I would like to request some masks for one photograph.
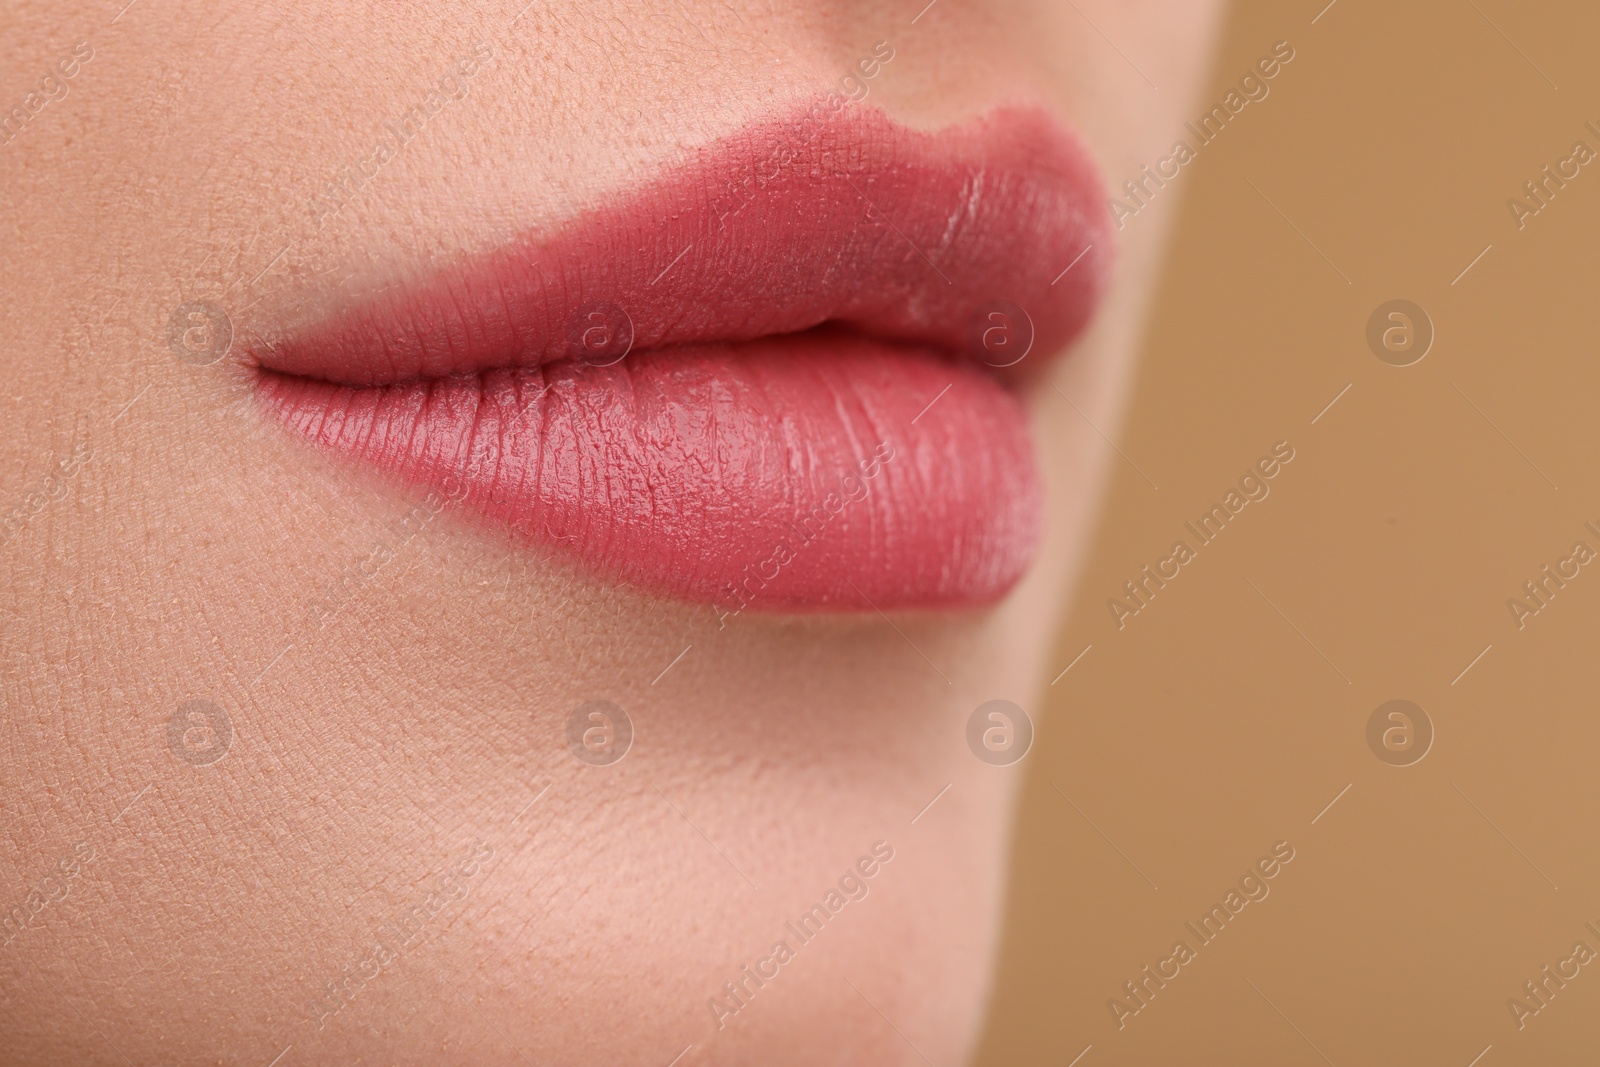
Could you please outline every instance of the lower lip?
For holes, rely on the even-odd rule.
[[[537,543],[561,544],[590,567],[666,594],[713,604],[724,616],[749,611],[850,610],[973,605],[994,601],[1017,581],[1033,557],[1042,517],[1041,493],[1021,402],[992,376],[964,362],[848,334],[814,331],[785,337],[637,353],[608,368],[569,362],[373,387],[355,387],[262,372],[261,395],[287,424],[316,443],[447,494]]]

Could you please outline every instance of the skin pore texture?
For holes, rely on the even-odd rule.
[[[1038,544],[986,606],[832,612],[733,611],[598,572],[557,544],[513,535],[442,477],[409,485],[305,439],[264,404],[251,345],[296,334],[625,198],[716,142],[838,90],[908,130],[933,134],[1010,109],[1039,110],[1072,131],[1113,186],[1168,150],[1205,66],[1218,11],[1209,3],[960,3],[747,3],[329,4],[3,3],[0,106],[23,108],[0,144],[0,352],[0,1051],[0,1064],[251,1063],[429,1064],[626,1063],[691,1064],[962,1064],[982,1027],[1003,899],[1012,799],[1027,765],[989,767],[966,748],[967,715],[992,698],[1038,709],[1058,617],[1090,534],[1140,323],[1154,281],[1168,200],[1127,224],[1097,314],[1064,361],[1040,360],[998,388],[1032,441],[1040,488]],[[568,721],[592,700],[625,710],[633,744],[621,761],[597,766],[574,755]],[[843,903],[812,938],[788,928],[831,894]]]

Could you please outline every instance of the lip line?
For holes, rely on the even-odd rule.
[[[583,356],[566,353],[540,362],[488,367],[437,375],[425,375],[355,386],[339,380],[279,370],[261,363],[252,363],[248,368],[253,375],[305,380],[323,384],[356,388],[383,388],[430,383],[452,378],[471,378],[502,370],[549,370],[568,364],[584,364],[590,366],[611,366],[626,360],[651,356],[670,357],[677,353],[695,354],[697,350],[724,348],[736,351],[758,344],[782,344],[793,340],[798,348],[808,339],[834,338],[862,343],[937,363],[951,363],[971,367],[991,377],[1007,390],[1016,391],[1025,384],[1018,376],[1006,373],[1009,369],[979,360],[969,353],[931,343],[911,341],[864,332],[854,327],[827,320],[807,329],[747,338],[686,341],[650,348],[632,349],[611,362],[587,363]]]

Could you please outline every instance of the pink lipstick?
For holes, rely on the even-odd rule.
[[[982,605],[1006,593],[1033,560],[1042,521],[1041,493],[1019,390],[1084,328],[1106,283],[1113,254],[1100,177],[1081,146],[1043,111],[1010,108],[934,133],[916,132],[860,107],[759,124],[697,151],[649,182],[563,223],[251,349],[262,397],[287,426],[314,442],[412,484],[462,491],[464,506],[528,539],[561,546],[604,574],[673,596],[717,604],[721,612]]]

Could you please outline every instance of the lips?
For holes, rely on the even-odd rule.
[[[439,489],[518,536],[561,547],[604,575],[669,595],[717,605],[719,612],[958,607],[992,602],[1014,585],[1034,558],[1042,523],[1042,495],[1019,393],[1086,325],[1107,279],[1113,251],[1100,178],[1079,144],[1043,111],[1010,108],[933,134],[910,130],[863,106],[835,112],[826,107],[750,127],[694,153],[653,180],[572,219],[303,329],[256,343],[249,353],[266,406],[297,434],[411,485]]]

